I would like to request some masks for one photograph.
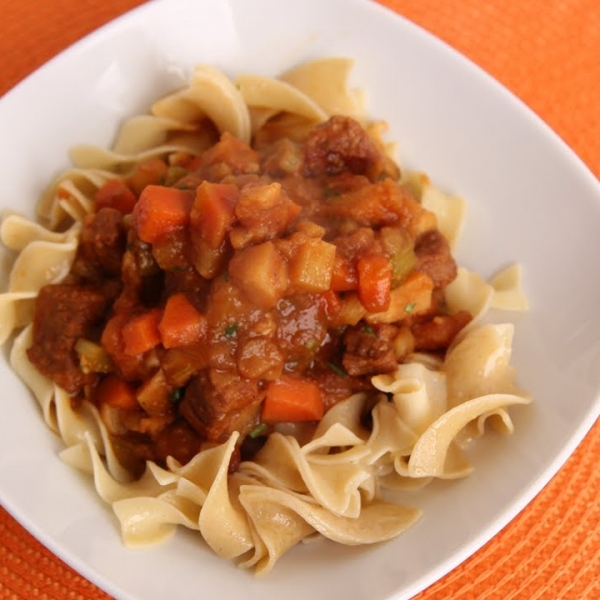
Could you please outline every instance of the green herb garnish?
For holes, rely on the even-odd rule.
[[[305,348],[310,351],[311,351],[315,350],[318,346],[319,344],[317,340],[315,339],[314,339],[307,341],[305,344]]]
[[[248,434],[250,438],[255,439],[261,436],[266,431],[268,427],[266,423],[261,423],[253,429],[251,430],[249,434]]]
[[[410,302],[412,303],[407,304],[405,308],[405,311],[407,314],[411,314],[414,310],[416,306],[416,303],[414,302]]]
[[[225,328],[225,332],[224,332],[226,337],[230,338],[234,337],[237,333],[238,326],[237,322],[229,325]]]
[[[371,335],[375,335],[375,331],[374,328],[368,325],[364,327],[363,327],[362,331],[367,334]]]
[[[328,361],[327,364],[328,366],[333,372],[342,377],[348,377],[348,374],[343,367],[331,361]]]
[[[169,397],[169,400],[174,404],[178,404],[183,398],[185,392],[185,388],[181,387],[183,388],[178,388],[172,391]]]

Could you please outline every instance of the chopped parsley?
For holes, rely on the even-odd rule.
[[[410,302],[412,303],[407,304],[405,308],[405,311],[407,314],[411,314],[414,310],[416,306],[416,303],[414,302]]]
[[[264,423],[261,423],[253,429],[251,430],[249,434],[248,434],[250,438],[255,439],[261,436],[266,431],[268,426]]]
[[[333,372],[342,377],[348,377],[348,374],[343,367],[331,361],[328,361],[327,364],[328,366]]]
[[[231,338],[237,335],[238,324],[237,323],[233,323],[233,324],[228,325],[225,329],[224,333],[226,337]]]
[[[183,398],[185,392],[185,388],[181,387],[176,389],[172,391],[169,397],[169,400],[174,404],[178,404]]]
[[[310,351],[311,351],[315,350],[318,346],[319,344],[317,340],[315,339],[314,339],[307,341],[305,344],[305,348]]]

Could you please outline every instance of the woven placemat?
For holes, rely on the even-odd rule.
[[[596,176],[600,178],[600,2],[592,0],[380,0],[385,4],[443,39],[488,71],[532,108],[575,150]],[[584,600],[600,599],[600,469],[596,466],[600,452],[600,423],[596,423],[577,450],[541,493],[506,528],[460,566],[416,597],[420,600]],[[3,0],[0,27],[0,96],[54,55],[109,20],[142,3],[135,0]],[[108,596],[60,561],[0,508],[0,599],[38,599],[105,600]]]

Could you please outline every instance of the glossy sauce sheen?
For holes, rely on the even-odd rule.
[[[258,132],[251,147],[225,133],[199,157],[176,154],[150,160],[97,191],[95,212],[85,219],[77,256],[68,279],[40,291],[34,322],[34,343],[27,354],[38,369],[72,394],[75,402],[90,400],[98,406],[121,460],[135,472],[145,458],[163,463],[168,454],[185,463],[205,444],[224,441],[235,429],[241,432],[241,455],[251,452],[272,427],[281,422],[315,423],[330,406],[359,390],[370,391],[372,375],[391,371],[413,351],[443,352],[471,315],[445,313],[442,290],[456,275],[456,264],[431,212],[423,209],[408,187],[401,185],[398,167],[387,157],[381,142],[350,117],[335,117],[318,126],[285,117],[273,119]]]

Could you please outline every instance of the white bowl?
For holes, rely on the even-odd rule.
[[[535,404],[514,412],[516,431],[512,437],[489,437],[472,454],[476,469],[468,479],[432,486],[417,497],[425,516],[408,533],[389,543],[367,548],[346,548],[327,543],[300,546],[287,554],[267,578],[259,580],[212,555],[195,534],[182,532],[162,547],[134,552],[122,547],[113,513],[95,496],[91,482],[61,462],[57,455],[61,443],[46,429],[35,403],[3,359],[0,365],[3,417],[0,421],[0,498],[4,506],[45,545],[89,579],[116,597],[138,599],[240,597],[248,600],[345,598],[349,600],[407,599],[436,580],[484,544],[518,513],[559,469],[597,417],[600,409],[600,272],[592,270],[600,254],[600,186],[579,160],[544,124],[497,83],[442,43],[380,6],[362,0],[175,0],[149,3],[86,38],[43,67],[0,100],[1,205],[32,214],[38,192],[68,163],[67,148],[78,143],[110,144],[122,118],[146,110],[153,98],[180,85],[195,62],[211,63],[232,75],[242,72],[275,75],[301,61],[319,56],[344,55],[357,59],[352,83],[367,90],[370,115],[388,120],[391,138],[399,141],[402,164],[427,171],[440,186],[468,198],[469,218],[458,252],[459,262],[488,276],[515,260],[522,263],[532,310],[517,317],[514,356],[520,385],[534,393]]]

